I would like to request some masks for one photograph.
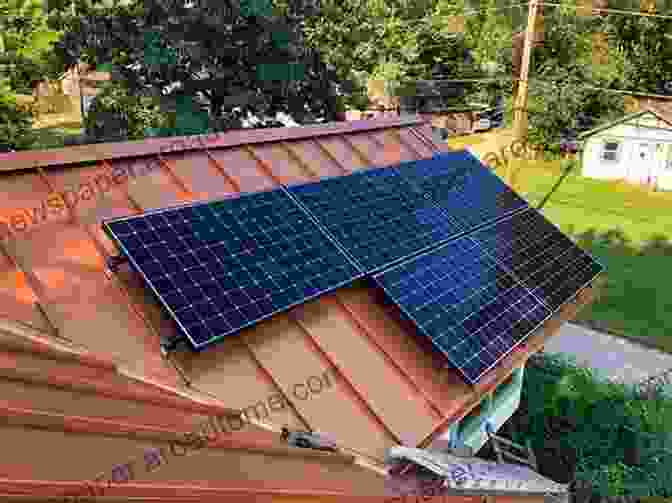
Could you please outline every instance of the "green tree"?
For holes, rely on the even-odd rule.
[[[32,143],[34,139],[31,131],[32,127],[32,117],[30,112],[21,108],[17,103],[15,94],[11,89],[8,79],[0,79],[0,143],[9,145],[16,150],[28,148]]]
[[[520,443],[530,440],[540,462],[540,473],[558,481],[562,478],[591,482],[593,494],[603,496],[634,495],[670,496],[672,492],[672,480],[669,470],[672,454],[670,427],[672,416],[672,400],[662,393],[654,397],[642,397],[629,386],[610,382],[562,355],[545,355],[531,359],[526,368],[520,406],[512,418],[513,440]],[[631,457],[632,450],[638,451],[639,458],[635,463]]]
[[[48,26],[48,18],[43,9],[42,0],[0,0],[0,66],[12,89],[22,93],[30,93],[32,82],[58,75],[58,62],[53,53],[52,44],[58,40],[61,34]]]
[[[85,128],[90,135],[96,138],[112,140],[121,140],[128,139],[133,140],[145,138],[148,129],[169,130],[175,127],[175,116],[161,110],[159,100],[151,96],[141,96],[132,94],[121,82],[111,82],[104,85],[94,101],[85,118]]]
[[[672,40],[669,36],[672,31],[672,20],[648,17],[629,16],[610,14],[604,19],[604,29],[609,34],[610,40],[615,49],[623,53],[628,62],[623,72],[623,84],[625,89],[643,93],[662,93],[664,83],[672,80]]]
[[[536,68],[529,88],[528,105],[528,140],[531,144],[552,152],[558,153],[560,149],[559,143],[562,135],[583,129],[585,125],[585,118],[602,121],[612,120],[623,115],[624,107],[622,96],[605,92],[587,87],[586,83],[600,83],[594,81],[589,68],[578,64],[562,67],[549,62]],[[507,99],[508,117],[512,115],[512,99]]]
[[[116,6],[103,14],[89,10],[75,19],[71,19],[67,34],[59,44],[60,53],[67,65],[82,60],[97,63],[112,61],[130,93],[140,96],[154,96],[171,109],[183,95],[191,97],[195,106],[208,114],[209,128],[218,130],[241,127],[248,113],[263,117],[274,117],[277,112],[285,112],[301,123],[323,118],[332,120],[336,110],[335,74],[328,69],[317,52],[306,48],[300,26],[305,15],[294,0],[283,11],[276,7],[265,7],[257,1],[243,5],[209,0],[194,1],[190,5],[159,0],[148,0],[141,5]],[[154,34],[154,39],[149,41],[146,34]]]
[[[574,3],[569,0],[563,0],[564,6],[557,8],[546,7],[543,12],[544,42],[532,49],[528,103],[528,139],[531,144],[547,150],[559,152],[561,137],[589,126],[621,116],[624,112],[623,97],[617,94],[602,91],[591,88],[623,88],[627,78],[624,73],[629,64],[624,53],[612,39],[613,35],[607,28],[607,21],[600,17],[577,17]],[[507,123],[512,123],[512,97],[507,102]]]
[[[391,94],[410,92],[408,85],[419,79],[431,79],[434,75],[445,79],[480,76],[479,66],[468,60],[467,35],[450,28],[448,18],[464,11],[448,4],[442,5],[436,0],[425,0],[413,3],[398,1],[368,0],[364,1],[348,0],[324,0],[318,14],[306,21],[305,30],[307,41],[323,53],[327,62],[333,64],[340,77],[354,81],[360,87],[365,85],[368,79],[381,79],[388,84]]]

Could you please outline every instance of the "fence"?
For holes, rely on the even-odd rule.
[[[672,368],[664,371],[656,375],[647,377],[636,384],[636,388],[639,396],[643,398],[652,398],[658,395],[663,395],[672,398],[672,394],[670,391],[672,388]]]

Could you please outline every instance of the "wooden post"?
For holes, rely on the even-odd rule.
[[[528,87],[528,80],[532,46],[534,34],[538,7],[537,0],[531,0],[529,4],[528,19],[525,40],[523,50],[520,75],[518,84],[514,110],[514,132],[516,139],[523,139],[527,134],[527,109]]]
[[[514,117],[514,122],[513,126],[514,140],[523,141],[527,135],[527,127],[528,123],[527,118],[528,79],[533,39],[537,20],[538,0],[531,0],[529,4],[527,25],[522,57],[520,74],[517,86],[517,92],[513,107]],[[506,179],[507,184],[513,185],[513,168],[512,163],[516,163],[520,160],[510,160],[507,162]]]

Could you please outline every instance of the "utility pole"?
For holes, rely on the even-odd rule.
[[[513,127],[514,139],[523,142],[527,135],[528,123],[527,111],[528,93],[528,79],[533,39],[535,35],[538,9],[538,0],[530,0],[528,8],[528,18],[521,62],[520,74],[517,86],[517,93],[515,98],[513,111],[514,115],[514,122]],[[508,185],[513,185],[513,172],[510,160],[507,164],[507,172],[506,181]]]

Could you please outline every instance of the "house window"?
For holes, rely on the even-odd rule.
[[[619,157],[620,142],[607,141],[603,145],[601,160],[611,162],[617,162]]]

